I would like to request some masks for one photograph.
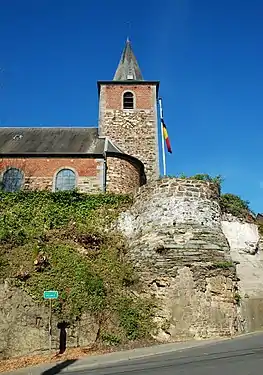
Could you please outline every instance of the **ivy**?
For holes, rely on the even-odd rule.
[[[75,222],[75,226],[92,226],[101,226],[107,222],[113,220],[118,214],[118,208],[123,207],[131,203],[131,197],[123,195],[104,194],[98,195],[87,195],[76,192],[77,191],[52,193],[43,192],[0,193],[0,243],[11,242],[18,245],[22,245],[31,240],[43,237],[47,231],[62,228],[66,226],[71,222]],[[94,215],[95,211],[100,213],[100,215]]]
[[[121,212],[132,204],[132,197],[125,195],[106,194],[92,195],[81,194],[76,191],[55,193],[39,192],[0,193],[0,278],[11,278],[15,284],[29,294],[36,302],[43,302],[43,290],[58,290],[60,298],[53,303],[54,312],[60,320],[72,321],[86,313],[92,314],[102,326],[100,331],[106,333],[102,339],[114,345],[121,340],[132,340],[147,336],[152,325],[152,310],[148,300],[138,298],[135,300],[130,297],[130,288],[137,284],[138,279],[131,264],[124,260],[124,256],[126,249],[125,241],[119,234],[105,231]],[[109,315],[114,322],[114,329],[107,330],[107,319],[102,318]]]

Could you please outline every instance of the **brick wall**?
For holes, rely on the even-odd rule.
[[[148,181],[159,178],[158,132],[157,123],[156,94],[156,87],[153,85],[111,85],[101,85],[100,103],[99,130],[101,136],[107,136],[124,152],[139,159],[144,163],[146,175]],[[122,96],[125,91],[132,91],[135,95],[135,110],[122,110]]]
[[[24,189],[41,190],[52,190],[53,188],[55,175],[60,169],[65,168],[73,169],[76,173],[77,187],[81,192],[96,192],[102,190],[103,176],[103,159],[85,159],[78,158],[74,159],[66,158],[32,158],[28,159],[24,158],[8,159],[0,159],[0,174],[2,175],[7,168],[12,167],[21,169],[24,173],[24,180],[23,187]]]
[[[130,91],[135,94],[136,104],[136,109],[151,110],[155,105],[155,91],[153,86],[147,85],[138,85],[140,86],[132,85],[127,86],[125,85],[109,85],[105,87],[104,91],[105,99],[105,109],[115,109],[119,110],[122,109],[122,96],[125,91]]]
[[[108,192],[119,193],[134,193],[140,186],[140,173],[137,167],[125,160],[109,157],[107,160],[107,180],[106,184]]]

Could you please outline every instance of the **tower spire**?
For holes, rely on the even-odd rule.
[[[121,58],[113,79],[115,81],[125,81],[130,80],[139,81],[143,81],[142,73],[141,72],[136,58],[134,54],[132,49],[131,44],[129,37],[127,37],[126,43],[124,49],[122,53]]]

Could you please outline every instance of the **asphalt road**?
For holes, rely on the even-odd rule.
[[[242,337],[212,345],[190,349],[186,349],[163,355],[158,355],[144,359],[121,362],[117,364],[94,368],[81,369],[73,371],[70,370],[70,366],[66,369],[68,375],[110,375],[108,374],[143,375],[263,375],[263,334],[254,335]],[[54,368],[42,373],[42,375],[51,375],[60,373],[61,370]]]

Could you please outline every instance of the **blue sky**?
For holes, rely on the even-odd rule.
[[[59,126],[64,125],[97,126],[98,104],[96,80],[112,80],[128,33],[131,39],[133,47],[145,79],[150,80],[161,80],[160,93],[163,98],[164,114],[174,154],[167,156],[167,174],[184,174],[206,173],[224,176],[223,191],[237,194],[250,201],[252,210],[263,211],[263,174],[261,148],[263,133],[263,4],[262,0],[135,0],[127,2],[116,0],[22,0],[1,0],[0,25],[0,126]],[[126,24],[131,21],[131,28]]]

